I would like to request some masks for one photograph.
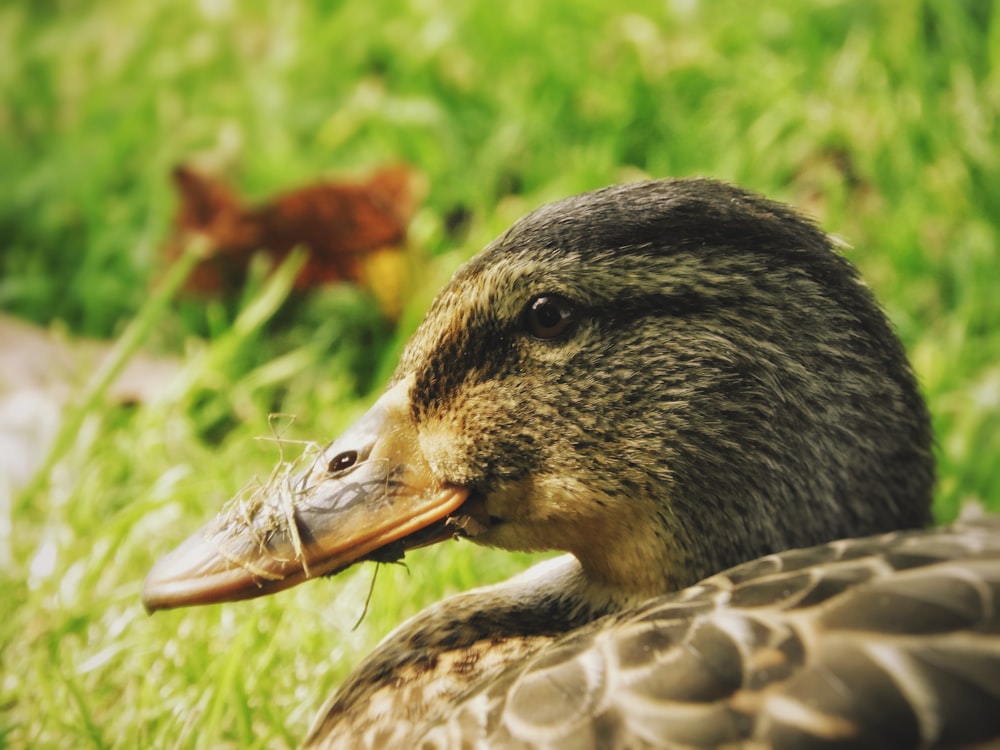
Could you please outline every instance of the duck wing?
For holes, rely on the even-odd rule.
[[[582,748],[690,747],[819,748],[915,748],[979,746],[1000,737],[1000,519],[990,517],[945,528],[844,541],[765,557],[726,571],[684,591],[653,601],[629,613],[607,617],[554,643],[532,659],[466,696],[456,711],[428,733],[419,747],[462,746]]]

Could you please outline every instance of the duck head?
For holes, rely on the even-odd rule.
[[[870,292],[824,233],[785,206],[711,180],[672,180],[612,187],[551,204],[525,217],[455,273],[413,336],[385,393],[353,427],[310,457],[301,472],[283,466],[267,483],[235,499],[218,518],[157,564],[146,580],[143,597],[150,609],[253,597],[336,572],[361,559],[392,560],[409,549],[459,535],[478,543],[517,550],[557,549],[573,553],[589,581],[640,597],[661,594],[758,555],[843,537],[924,525],[929,519],[933,469],[929,418],[901,345]]]

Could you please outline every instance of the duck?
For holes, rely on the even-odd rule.
[[[454,273],[411,338],[385,391],[353,426],[237,494],[218,516],[157,562],[145,579],[142,596],[147,610],[235,601],[270,594],[364,561],[396,562],[412,549],[456,538],[501,549],[562,551],[509,580],[453,595],[398,626],[356,668],[318,714],[304,745],[311,748],[978,747],[1000,739],[1000,520],[987,514],[931,528],[935,471],[930,416],[902,344],[885,313],[833,238],[788,206],[715,179],[683,177],[617,185],[554,202],[530,213]]]

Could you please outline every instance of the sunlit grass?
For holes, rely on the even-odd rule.
[[[74,333],[116,338],[149,312],[150,289],[165,275],[158,254],[171,222],[170,166],[194,155],[234,176],[246,194],[262,196],[328,173],[403,159],[427,173],[430,194],[411,231],[418,272],[398,334],[387,333],[362,294],[340,289],[299,306],[296,319],[267,323],[285,288],[257,281],[236,307],[182,303],[162,314],[144,344],[186,357],[181,376],[152,403],[129,409],[96,404],[79,412],[79,435],[12,508],[11,564],[0,570],[6,616],[0,623],[0,747],[278,747],[295,745],[324,698],[372,645],[401,619],[448,593],[509,575],[527,559],[456,543],[414,552],[403,566],[382,566],[366,618],[355,631],[375,568],[371,565],[263,600],[146,616],[139,601],[140,580],[155,560],[205,521],[254,476],[266,478],[281,456],[271,437],[270,413],[295,414],[276,428],[284,439],[327,441],[371,403],[406,337],[451,269],[526,211],[548,200],[636,176],[705,174],[734,181],[804,208],[852,245],[847,251],[885,304],[912,355],[936,418],[940,463],[938,516],[948,519],[967,498],[1000,508],[1000,256],[1000,125],[1000,15],[989,2],[776,2],[548,2],[495,6],[438,2],[330,3],[108,2],[9,3],[0,9],[0,307],[43,323],[59,319]],[[463,212],[471,219],[455,231],[448,218]]]

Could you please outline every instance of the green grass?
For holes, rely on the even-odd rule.
[[[154,403],[132,409],[108,407],[100,398],[68,417],[80,428],[32,488],[10,504],[9,562],[0,571],[5,616],[0,624],[0,747],[277,747],[294,745],[326,695],[390,627],[443,594],[509,575],[526,560],[455,543],[421,551],[380,572],[368,616],[356,631],[373,567],[258,601],[146,616],[139,602],[140,581],[152,562],[208,518],[253,475],[266,476],[278,456],[274,444],[253,439],[269,434],[268,413],[296,414],[281,431],[288,439],[330,439],[363,410],[431,297],[453,267],[527,210],[553,198],[638,176],[705,174],[725,178],[804,208],[853,245],[848,251],[890,312],[914,359],[935,416],[940,457],[939,518],[950,518],[971,497],[1000,510],[1000,242],[1000,15],[989,2],[835,2],[731,2],[524,2],[499,12],[491,4],[390,0],[380,3],[46,1],[0,5],[0,306],[20,316],[96,337],[135,336],[150,348],[185,354],[184,376]],[[431,191],[412,228],[414,251],[426,258],[398,334],[384,333],[361,295],[343,289],[309,302],[279,326],[264,323],[282,295],[281,280],[254,287],[238,310],[175,305],[159,311],[146,298],[165,273],[158,254],[169,228],[173,201],[167,177],[171,165],[194,154],[223,165],[249,195],[262,196],[325,174],[404,159],[426,172]],[[465,229],[450,231],[448,217],[459,208],[472,217]]]

